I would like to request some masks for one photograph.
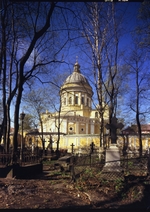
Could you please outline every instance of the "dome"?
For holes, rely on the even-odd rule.
[[[63,112],[66,111],[72,111],[78,112],[79,115],[89,116],[90,110],[91,112],[91,107],[92,97],[93,93],[92,88],[89,83],[87,79],[81,74],[80,70],[80,66],[77,61],[74,65],[74,69],[72,74],[67,77],[64,83],[61,87],[60,91],[61,101],[62,104],[61,109]]]
[[[73,83],[77,83],[88,84],[89,86],[89,83],[87,79],[81,74],[80,70],[80,66],[77,61],[74,66],[74,70],[72,74],[68,76],[64,83],[64,85],[67,84]]]

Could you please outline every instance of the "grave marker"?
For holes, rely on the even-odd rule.
[[[73,147],[75,146],[72,142],[71,147],[71,151],[73,155],[74,150]]]
[[[103,172],[119,172],[121,171],[120,164],[120,155],[118,147],[116,146],[117,142],[116,144],[117,138],[117,129],[122,129],[124,125],[122,123],[118,123],[117,121],[118,119],[114,116],[113,118],[112,116],[111,124],[106,124],[105,128],[110,129],[110,133],[111,143],[109,149],[106,150],[105,163],[105,165],[103,169]]]
[[[90,153],[93,153],[95,144],[94,143],[93,141],[90,145],[91,148]]]
[[[105,126],[107,130],[108,128],[110,131],[111,142],[112,144],[116,144],[117,136],[117,129],[121,129],[125,126],[121,123],[118,123],[117,120],[118,120],[114,115],[114,118],[113,116],[110,124],[107,123]]]

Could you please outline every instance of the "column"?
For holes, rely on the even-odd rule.
[[[89,147],[91,142],[91,138],[89,136],[87,139],[87,146]]]
[[[72,105],[75,105],[75,92],[72,92]]]
[[[65,97],[66,95],[66,106],[68,106],[68,94],[67,91]]]
[[[148,140],[149,139],[145,138],[145,149],[149,148],[148,147]]]
[[[64,125],[62,131],[63,132],[67,134],[67,121],[68,120],[64,119],[63,122]]]
[[[136,140],[134,135],[133,139],[134,137],[134,147],[136,150]]]
[[[131,147],[131,136],[129,136],[129,147]]]
[[[86,121],[86,134],[88,134],[88,121]]]
[[[81,93],[80,92],[78,96],[79,96],[78,102],[79,100],[79,105],[81,105]]]
[[[89,124],[91,124],[90,128],[91,130],[90,129],[91,132],[89,133],[94,134],[94,124],[92,120],[91,119],[91,123]]]
[[[76,134],[79,134],[79,121],[76,121]]]
[[[84,103],[85,106],[87,106],[87,94],[83,95],[85,96]]]

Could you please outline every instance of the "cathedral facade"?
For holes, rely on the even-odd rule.
[[[61,108],[60,112],[53,113],[46,111],[46,113],[40,114],[43,122],[43,133],[49,132],[53,141],[53,148],[56,149],[56,142],[58,138],[58,132],[60,137],[59,148],[62,149],[66,149],[71,152],[71,144],[77,152],[81,149],[88,149],[91,142],[94,142],[95,146],[99,147],[100,145],[99,137],[100,129],[100,120],[98,111],[96,109],[92,109],[92,101],[93,91],[86,77],[80,72],[80,66],[77,61],[74,66],[74,69],[71,75],[69,75],[63,84],[60,89],[60,100]],[[108,123],[108,110],[106,110],[104,116],[104,120]],[[45,137],[45,142],[46,140],[45,146],[48,147],[49,141],[49,136]],[[59,128],[59,133],[58,131]]]

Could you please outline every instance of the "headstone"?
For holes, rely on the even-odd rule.
[[[117,118],[116,117],[112,117],[111,124],[106,124],[105,128],[110,129],[110,134],[111,142],[110,146],[106,151],[105,161],[105,165],[103,169],[104,173],[105,171],[108,172],[119,172],[121,171],[120,164],[120,152],[117,146],[116,139],[117,141],[117,129],[121,129],[123,128],[123,124],[117,122]]]
[[[106,150],[105,165],[103,169],[103,171],[110,172],[119,172],[121,171],[120,164],[120,154],[119,149],[116,147],[117,146],[112,144],[109,149]]]

